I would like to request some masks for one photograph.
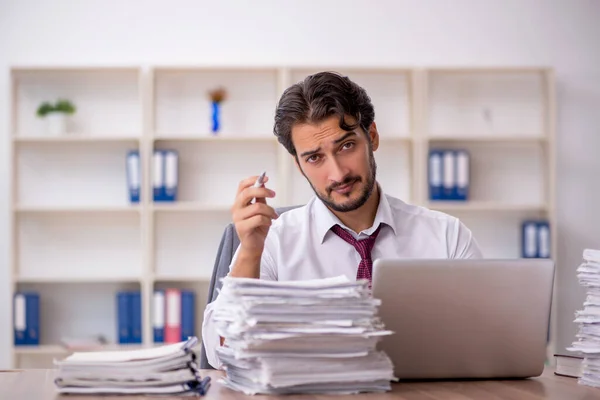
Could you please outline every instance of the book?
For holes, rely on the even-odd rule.
[[[575,353],[573,354],[554,354],[556,365],[554,374],[556,375],[575,378],[580,378],[582,375],[582,365],[584,357],[580,354]]]

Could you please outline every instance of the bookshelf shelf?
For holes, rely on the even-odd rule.
[[[540,135],[461,135],[452,135],[445,136],[439,135],[441,136],[434,136],[428,137],[429,142],[439,142],[458,143],[462,142],[488,144],[538,144],[546,143],[548,140],[546,136]]]
[[[69,206],[24,206],[18,205],[15,207],[15,211],[21,214],[30,213],[28,214],[45,213],[108,213],[106,214],[115,213],[140,213],[142,209],[138,206],[75,206],[77,205]]]
[[[13,346],[13,367],[19,367],[26,358],[30,366],[43,365],[41,359],[68,353],[60,338],[103,334],[114,344],[116,335],[116,294],[124,289],[141,291],[143,346],[153,346],[152,305],[154,289],[176,288],[195,291],[196,334],[201,336],[202,312],[207,301],[209,283],[223,230],[231,221],[230,209],[240,180],[266,171],[277,196],[268,203],[275,207],[305,204],[314,194],[291,157],[272,135],[275,106],[283,90],[312,72],[332,69],[348,75],[366,89],[375,106],[380,145],[375,154],[378,179],[385,192],[407,201],[459,217],[472,230],[487,257],[511,258],[520,256],[520,224],[527,219],[546,219],[551,223],[552,255],[556,259],[554,77],[547,68],[496,67],[486,68],[447,68],[308,66],[225,67],[212,65],[189,66],[12,68],[11,74],[11,129],[12,193],[11,200],[11,292],[34,290],[42,298],[40,346],[28,347]],[[466,150],[470,156],[469,201],[430,201],[428,190],[428,157],[430,149]],[[176,202],[153,202],[153,150],[175,150],[178,155],[178,189]],[[40,102],[60,97],[71,99],[77,107],[65,135],[50,135],[44,120],[35,115]],[[140,156],[140,202],[131,204],[128,189],[126,154],[136,149]],[[223,86],[229,95],[221,107],[221,125],[218,134],[212,134],[210,90]]]
[[[438,201],[430,201],[427,205],[428,208],[444,212],[468,211],[481,212],[545,212],[549,209],[547,205],[539,204],[514,204],[490,201],[486,202],[476,202],[470,201],[466,202]]]
[[[163,141],[182,142],[205,142],[209,143],[212,142],[217,143],[221,142],[234,143],[240,143],[255,142],[276,143],[276,139],[271,135],[264,135],[228,136],[217,136],[195,135],[154,135],[154,141],[157,142]]]
[[[58,345],[32,345],[30,346],[14,346],[14,351],[16,355],[65,355],[69,354],[69,350],[62,346]]]
[[[42,345],[20,346],[14,346],[14,350],[17,355],[40,355],[65,356],[75,352],[96,351],[101,350],[105,351],[124,350],[130,350],[139,349],[145,347],[150,347],[145,345],[107,344],[98,346],[77,348],[71,348],[61,345]]]
[[[120,136],[116,135],[112,136],[107,135],[105,136],[92,136],[75,135],[71,136],[16,136],[14,140],[15,143],[26,144],[39,144],[43,145],[53,143],[58,143],[62,144],[67,143],[86,143],[90,144],[105,143],[127,143],[133,145],[137,145],[140,141],[139,137],[127,136]]]
[[[15,281],[18,283],[40,283],[65,284],[88,283],[97,283],[101,284],[110,283],[141,283],[143,279],[142,276],[132,276],[116,275],[112,276],[104,275],[72,276],[62,275],[28,276],[15,276]]]
[[[166,203],[166,202],[162,204],[160,203],[153,203],[152,210],[156,212],[230,212],[231,205],[208,204],[197,202],[188,202]]]
[[[155,284],[159,284],[175,282],[175,283],[184,282],[189,282],[206,283],[206,284],[210,283],[211,275],[209,274],[207,275],[155,275],[152,280]]]

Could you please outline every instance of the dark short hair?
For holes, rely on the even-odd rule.
[[[278,140],[287,150],[291,154],[296,156],[296,151],[292,141],[292,128],[295,124],[312,123],[318,123],[332,116],[339,116],[339,125],[341,129],[348,131],[353,130],[360,126],[367,135],[374,120],[374,108],[370,99],[365,90],[347,77],[335,72],[320,72],[306,77],[303,81],[295,84],[285,90],[278,104],[275,112],[274,133]],[[352,116],[356,122],[351,125],[345,120],[345,116]]]

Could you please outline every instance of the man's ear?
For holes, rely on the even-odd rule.
[[[371,141],[373,151],[376,151],[379,145],[379,136],[375,122],[373,122],[370,127],[369,132],[369,137]]]

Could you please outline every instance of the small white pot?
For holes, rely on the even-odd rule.
[[[67,117],[65,113],[61,112],[51,112],[46,115],[48,133],[54,136],[59,136],[65,134],[66,132]]]

